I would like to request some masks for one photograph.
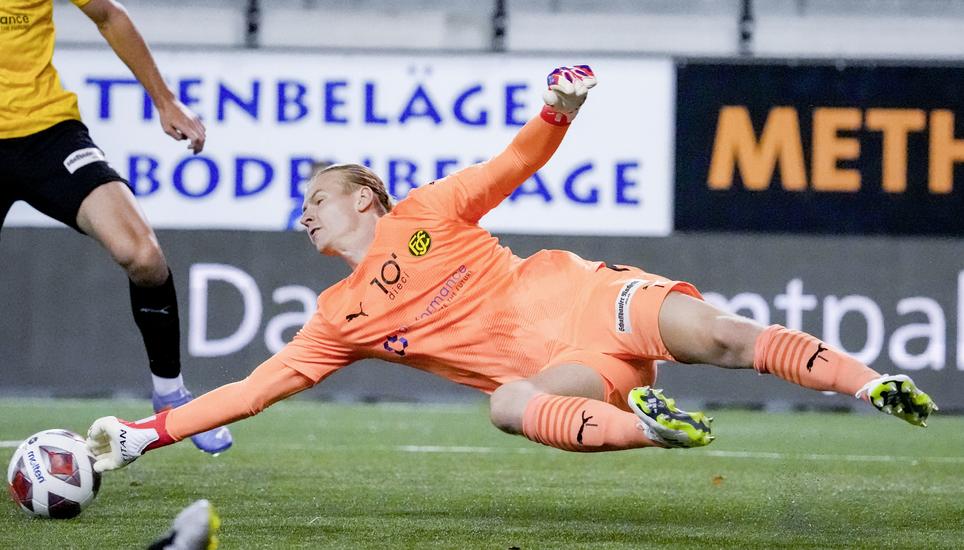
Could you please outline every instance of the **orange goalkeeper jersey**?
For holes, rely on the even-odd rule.
[[[505,382],[536,374],[559,350],[572,346],[565,335],[573,332],[568,326],[578,293],[605,264],[587,261],[565,251],[542,251],[524,260],[516,256],[476,223],[487,212],[499,204],[551,157],[567,130],[535,117],[519,133],[506,150],[490,160],[414,190],[377,223],[373,244],[352,274],[319,295],[317,311],[286,347],[268,361],[280,361],[317,382],[339,368],[361,358],[378,358],[419,368],[489,393]]]

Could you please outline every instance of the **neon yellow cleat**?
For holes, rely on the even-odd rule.
[[[879,378],[870,381],[857,391],[855,396],[859,398],[864,394],[869,402],[880,410],[904,420],[909,423],[917,426],[926,427],[926,421],[930,413],[939,410],[930,396],[919,390],[911,379],[906,375],[884,375]]]
[[[713,419],[700,412],[691,413],[677,408],[673,399],[665,397],[660,389],[654,389],[646,386],[635,388],[629,392],[628,399],[629,405],[639,418],[647,437],[667,447],[683,448],[705,446],[714,440],[710,425]]]
[[[192,503],[181,511],[174,520],[170,530],[162,537],[153,542],[147,550],[216,550],[219,544],[218,533],[220,526],[220,518],[215,508],[205,498]]]

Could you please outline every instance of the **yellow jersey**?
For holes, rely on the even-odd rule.
[[[21,137],[36,133],[64,120],[80,119],[76,95],[65,90],[52,63],[55,39],[55,31],[53,21],[53,0],[1,0],[0,5],[0,139]],[[71,0],[78,8],[88,4],[92,0]]]

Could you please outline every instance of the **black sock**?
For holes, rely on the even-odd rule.
[[[141,332],[147,353],[151,372],[158,377],[175,378],[180,374],[180,330],[176,294],[172,275],[169,269],[167,280],[160,287],[140,287],[129,281],[131,305],[135,322]]]

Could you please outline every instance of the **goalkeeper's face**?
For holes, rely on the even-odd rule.
[[[309,184],[306,190],[300,222],[306,229],[311,242],[320,253],[327,255],[341,255],[351,243],[350,238],[357,232],[364,210],[359,206],[365,203],[362,190],[347,191],[345,185],[340,181],[341,173],[327,173],[316,176]]]

